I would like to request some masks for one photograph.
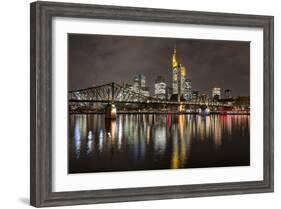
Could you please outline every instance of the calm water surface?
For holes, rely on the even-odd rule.
[[[138,115],[134,114],[120,114],[116,121],[109,121],[105,120],[104,115],[96,114],[91,114],[87,115],[69,115],[69,141],[68,145],[69,161],[69,173],[141,170],[188,168],[225,166],[244,166],[249,165],[250,159],[250,138],[249,134],[250,120],[250,116],[246,115],[213,115],[209,116],[189,115],[165,115],[143,114]]]

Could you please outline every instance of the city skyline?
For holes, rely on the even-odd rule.
[[[68,174],[79,173],[173,169],[237,166],[250,166],[250,116],[251,112],[249,92],[250,82],[250,73],[249,42],[243,42],[181,39],[140,37],[69,34],[68,39],[68,165]]]
[[[149,87],[150,95],[154,95],[156,79],[160,76],[164,79],[168,87],[172,87],[172,69],[171,65],[172,55],[175,45],[178,52],[177,57],[179,63],[186,67],[186,77],[192,81],[192,89],[211,96],[213,87],[218,87],[223,90],[227,89],[231,89],[233,96],[249,96],[249,81],[250,75],[249,44],[248,42],[182,39],[140,37],[93,35],[69,34],[69,54],[68,58],[69,70],[69,90],[85,88],[111,82],[115,82],[121,84],[128,83],[133,84],[133,77],[137,75],[144,75],[146,78],[146,85]],[[141,58],[142,62],[136,61]],[[200,63],[200,56],[202,60]]]

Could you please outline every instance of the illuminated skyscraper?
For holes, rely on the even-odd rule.
[[[146,87],[146,79],[144,75],[142,74],[138,74],[134,76],[134,80],[133,87],[135,92],[139,93],[141,90],[141,88]]]
[[[186,101],[190,101],[192,98],[192,91],[191,80],[187,78],[185,78],[184,87],[184,91],[183,96]]]
[[[179,72],[177,71],[179,71],[179,67],[176,56],[176,49],[175,47],[172,55],[172,65],[173,77],[172,81],[173,95],[178,95],[179,88],[178,87],[179,83],[178,76]]]
[[[186,70],[184,66],[178,62],[177,57],[177,52],[175,47],[172,56],[172,73],[173,71],[172,80],[172,100],[176,100],[179,101],[185,99],[185,95],[187,94],[186,89]]]
[[[186,76],[185,78],[186,74],[186,70],[184,66],[180,64],[180,91],[181,95],[184,95],[185,93],[185,84]]]
[[[172,87],[168,86],[167,85],[166,92],[166,100],[171,100],[172,94]]]
[[[213,99],[220,99],[221,97],[221,88],[215,87],[212,89],[212,95]]]
[[[146,86],[146,77],[142,74],[138,74],[134,76],[133,81],[133,91],[137,93],[141,94],[145,96],[150,96],[150,91],[148,86]]]
[[[166,99],[166,95],[167,85],[165,82],[163,77],[162,76],[158,76],[155,82],[155,96],[160,99],[164,99],[162,100]]]
[[[143,86],[145,87],[141,87],[140,94],[141,94],[148,97],[150,96],[150,90],[148,86]]]

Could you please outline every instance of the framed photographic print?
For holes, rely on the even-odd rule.
[[[31,150],[31,205],[38,207],[176,198],[273,192],[273,16],[266,16],[156,9],[48,2],[33,2],[31,6]]]

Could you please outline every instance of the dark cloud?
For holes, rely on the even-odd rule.
[[[158,75],[162,75],[170,85],[172,77],[171,62],[171,55],[175,45],[177,48],[177,55],[178,59],[187,69],[187,75],[191,80],[193,89],[202,92],[210,94],[212,87],[217,86],[226,89],[231,89],[234,95],[250,95],[250,42],[185,39],[163,38],[139,37],[96,35],[74,34],[68,34],[68,45],[69,49],[68,53],[69,75],[69,90],[79,89],[111,82],[121,83],[132,83],[132,77],[136,74],[140,73],[145,75],[152,94],[154,89],[154,81]]]

